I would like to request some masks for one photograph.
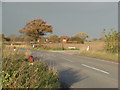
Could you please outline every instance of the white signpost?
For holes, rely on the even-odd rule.
[[[90,46],[88,46],[86,50],[89,51],[90,50]]]
[[[35,47],[33,44],[33,49]]]
[[[62,41],[62,48],[64,51],[64,47],[63,43],[67,43],[67,41],[68,40],[64,39]]]

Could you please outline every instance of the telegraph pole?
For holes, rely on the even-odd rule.
[[[64,50],[64,45],[62,41],[62,50]]]
[[[62,50],[64,50],[64,43],[68,42],[66,41],[68,40],[64,39],[62,41]]]

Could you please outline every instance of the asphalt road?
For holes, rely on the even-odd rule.
[[[80,56],[74,55],[69,55],[65,54],[61,51],[62,52],[43,51],[39,51],[31,50],[34,56],[39,58],[45,62],[54,69],[58,70],[59,72],[59,77],[61,81],[62,82],[69,87],[74,88],[118,88],[118,64],[113,62],[102,60],[97,59],[93,58]]]

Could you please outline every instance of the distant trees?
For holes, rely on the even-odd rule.
[[[104,40],[101,36],[99,39],[100,41],[104,41]]]
[[[76,42],[80,43],[84,44],[84,40],[78,37],[72,37],[68,40],[73,41],[78,41]]]
[[[12,34],[6,37],[8,38],[12,41],[17,41],[16,38],[19,37],[15,34]]]
[[[80,32],[76,34],[73,36],[76,37],[83,39],[81,40],[86,40],[88,38],[88,34],[84,32]]]
[[[84,42],[86,39],[87,37],[88,39],[88,34],[83,32],[80,32],[74,35],[74,36],[70,38],[70,41],[76,41],[80,43],[84,44]]]
[[[11,41],[11,39],[10,38],[5,36],[5,35],[0,33],[0,41],[4,41],[2,42],[7,41]]]
[[[3,33],[2,40],[5,41],[17,42],[22,41],[23,43],[24,39],[22,36],[14,34],[12,34],[8,36],[5,36]]]
[[[64,39],[65,39],[69,42],[67,43],[80,43],[84,44],[84,42],[86,39],[87,37],[88,39],[88,34],[87,34],[83,32],[75,34],[73,37],[71,37],[64,35],[59,37],[56,35],[52,35],[48,37],[49,41],[54,42],[52,43],[60,42]]]
[[[57,35],[51,35],[48,37],[49,41],[50,42],[57,43],[63,41],[61,40],[66,39],[69,44],[69,42],[74,43],[80,43],[84,44],[84,39],[81,38],[76,36],[71,37],[67,36],[62,36],[58,37]]]
[[[56,35],[51,35],[48,37],[49,41],[54,42],[54,43],[59,42],[59,37]]]
[[[11,41],[11,39],[9,37],[5,37],[4,41]]]
[[[25,35],[23,36],[29,36],[29,37],[34,39],[36,42],[40,36],[46,35],[46,33],[51,32],[52,32],[52,26],[51,25],[47,25],[45,21],[41,19],[36,19],[34,20],[33,20],[25,24],[24,28],[23,28],[20,30],[18,31],[23,34]]]
[[[97,41],[98,39],[97,38],[93,38],[92,41]]]

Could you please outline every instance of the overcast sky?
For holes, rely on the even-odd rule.
[[[101,33],[105,27],[106,28],[108,29],[115,28],[117,31],[118,25],[118,7],[117,2],[102,2],[104,3],[96,2],[89,2],[91,3],[85,2],[74,2],[70,3],[70,2],[65,3],[59,2],[60,3],[48,2],[31,2],[33,3],[27,2],[20,2],[22,3],[16,2],[18,3],[12,2],[3,2],[2,5],[3,9],[2,7],[3,13],[2,11],[3,19],[3,27],[2,32],[6,35],[15,34],[19,34],[18,30],[22,28],[26,22],[30,21],[34,19],[42,19],[46,21],[47,21],[47,23],[52,25],[53,27],[53,34],[55,34],[59,36],[62,35],[67,35],[72,36],[77,33],[80,32],[85,32],[89,34],[90,38],[99,38]]]

